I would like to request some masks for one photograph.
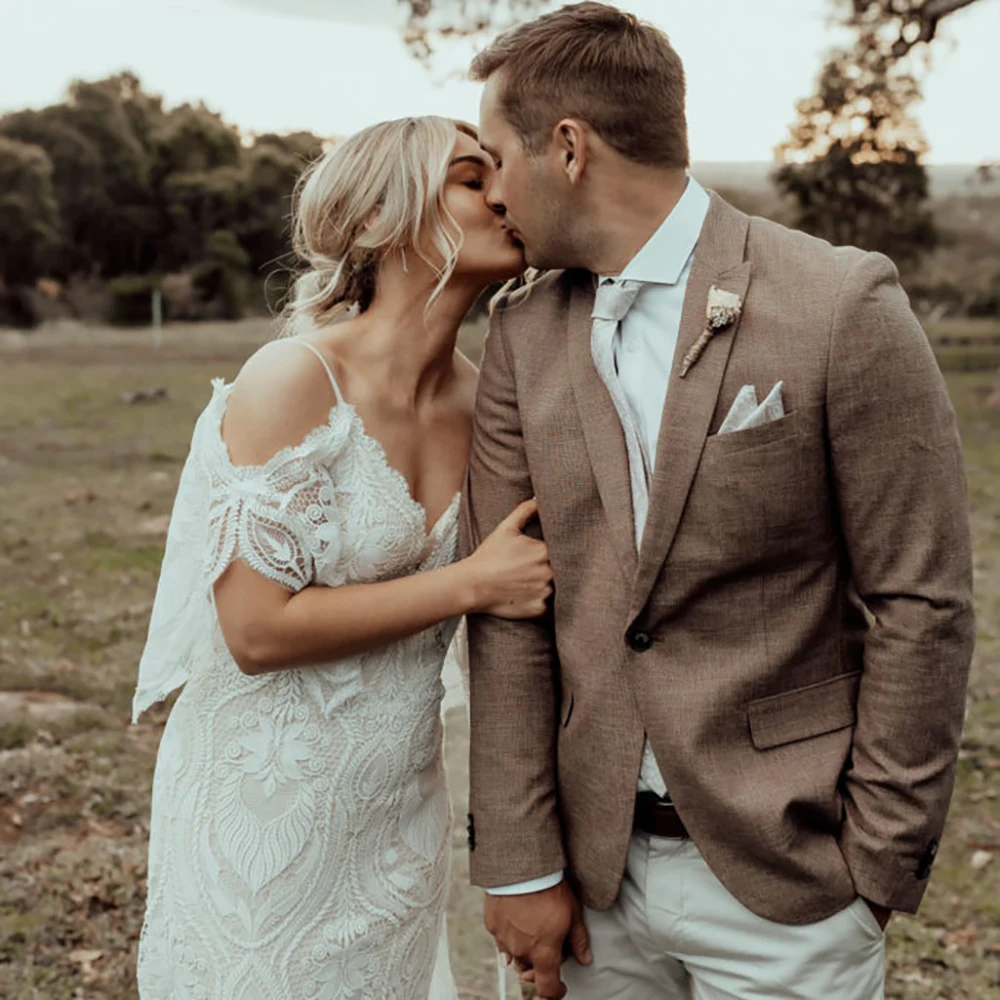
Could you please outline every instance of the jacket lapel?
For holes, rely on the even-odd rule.
[[[631,584],[635,575],[637,559],[633,510],[626,444],[620,421],[613,402],[595,366],[591,352],[592,310],[595,295],[590,274],[581,274],[573,286],[568,323],[569,364],[574,395],[592,469],[626,581]]]
[[[680,377],[682,359],[705,329],[709,291],[712,286],[737,294],[744,302],[750,278],[750,262],[743,260],[749,220],[713,193],[711,206],[697,246],[686,292],[677,344],[660,428],[648,515],[640,547],[630,618],[634,621],[645,605],[674,540],[714,412],[733,341],[738,331],[739,321],[716,334],[685,378]]]

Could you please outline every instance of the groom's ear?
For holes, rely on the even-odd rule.
[[[588,133],[586,127],[577,119],[564,119],[556,125],[553,134],[553,141],[560,169],[564,172],[571,185],[578,185],[582,179],[588,156]]]

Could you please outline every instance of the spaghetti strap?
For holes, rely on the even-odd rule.
[[[344,405],[344,400],[338,384],[328,363],[320,351],[311,344],[303,340],[296,339],[295,342],[312,352],[319,360],[326,372],[337,399],[338,404]]]

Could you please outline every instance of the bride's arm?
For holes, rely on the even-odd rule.
[[[544,613],[551,577],[545,545],[522,534],[522,529],[536,512],[532,501],[517,508],[475,554],[454,565],[391,581],[335,587],[308,586],[296,592],[252,568],[238,553],[214,582],[215,602],[222,633],[238,667],[251,674],[329,662],[383,646],[418,633],[442,621],[478,610],[513,617],[529,617]],[[279,377],[252,361],[243,372],[229,400],[222,432],[233,466],[260,466],[285,447],[297,444],[328,415],[330,399],[324,381],[310,382],[317,370],[308,364],[295,371],[283,372]]]
[[[222,631],[234,660],[244,673],[255,674],[342,659],[414,635],[440,622],[467,613],[477,602],[481,587],[474,568],[466,560],[447,567],[386,582],[329,588],[313,585],[295,594],[260,575],[242,561],[233,562],[215,585],[216,606]]]

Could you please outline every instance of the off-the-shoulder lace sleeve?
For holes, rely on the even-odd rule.
[[[265,466],[212,468],[209,477],[208,529],[205,570],[209,587],[215,582],[233,560],[240,559],[258,573],[296,592],[314,580],[317,559],[322,557],[327,564],[336,564],[340,551],[341,520],[335,507],[333,483],[329,470],[315,461],[314,455],[296,450]]]
[[[296,592],[314,580],[318,560],[322,560],[326,583],[340,556],[342,521],[336,502],[332,469],[350,434],[349,414],[334,407],[328,423],[314,429],[300,444],[283,449],[261,466],[234,467],[219,432],[229,389],[216,379],[213,398],[197,423],[175,502],[146,644],[142,655],[133,707],[133,719],[189,679],[199,657],[211,656],[215,623],[211,587],[232,561],[239,558],[260,574]]]
[[[341,547],[342,518],[336,507],[331,466],[344,445],[349,428],[343,414],[333,410],[329,422],[314,429],[300,444],[283,448],[263,465],[233,466],[220,435],[214,436],[205,454],[208,490],[207,537],[204,551],[206,582],[210,587],[233,561],[240,558],[258,573],[296,592],[314,580],[317,560],[321,559],[328,569],[337,563]]]

